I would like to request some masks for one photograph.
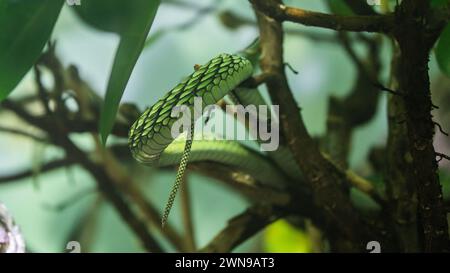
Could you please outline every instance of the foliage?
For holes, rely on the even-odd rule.
[[[143,48],[161,0],[135,0],[126,2],[119,0],[99,0],[87,2],[76,8],[77,13],[89,24],[101,30],[117,33],[120,37],[120,42],[116,54],[110,76],[100,119],[100,132],[103,143],[106,143],[107,138],[111,131],[115,120],[120,100],[122,96],[135,65]]]
[[[117,36],[119,40],[105,92],[94,90],[74,66],[67,66],[58,58],[51,35],[64,4],[63,0],[0,0],[0,91],[1,111],[15,114],[22,122],[15,128],[0,128],[2,132],[23,136],[56,148],[65,157],[43,163],[45,156],[41,156],[30,170],[0,178],[5,183],[60,168],[75,165],[90,175],[101,193],[148,251],[160,252],[168,250],[152,232],[155,228],[173,248],[179,251],[197,251],[187,187],[182,189],[184,225],[183,233],[169,223],[164,229],[159,226],[159,211],[133,180],[139,175],[124,141],[104,147],[110,133],[125,141],[131,124],[140,114],[135,104],[119,104],[143,49],[161,41],[168,31],[190,29],[202,15],[220,13],[221,23],[232,32],[246,26],[259,30],[261,53],[257,73],[241,84],[246,87],[265,85],[272,103],[281,105],[281,127],[285,166],[269,153],[256,155],[280,174],[280,187],[276,189],[258,181],[258,177],[235,166],[207,160],[190,165],[192,170],[222,182],[246,196],[252,204],[247,210],[233,218],[214,239],[200,250],[206,251],[230,251],[263,229],[264,249],[270,252],[311,252],[317,248],[308,228],[316,229],[320,241],[327,241],[331,249],[339,251],[365,251],[362,241],[381,240],[384,249],[391,251],[449,251],[447,213],[450,180],[443,164],[439,170],[437,161],[450,158],[437,149],[443,147],[433,136],[437,133],[447,134],[430,110],[437,108],[431,100],[428,58],[433,47],[438,65],[443,74],[450,76],[450,28],[448,14],[449,0],[433,0],[428,7],[435,17],[429,18],[423,14],[424,1],[403,1],[394,9],[398,1],[383,1],[382,7],[367,6],[365,1],[343,0],[324,0],[328,13],[318,12],[281,4],[279,0],[249,0],[249,12],[257,18],[248,18],[231,12],[199,5],[195,2],[148,0],[83,0],[81,6],[73,6],[74,14],[91,28]],[[305,111],[299,111],[297,88],[298,80],[285,71],[289,61],[304,54],[300,49],[295,56],[286,54],[287,44],[296,42],[293,37],[334,45],[342,49],[356,69],[355,81],[346,94],[329,97],[325,133],[319,136],[313,135],[304,120]],[[361,127],[368,124],[378,114],[388,121],[387,141],[370,151],[370,159],[355,170],[349,159],[354,145],[353,137]],[[195,11],[193,20],[163,28],[149,35],[160,4],[170,4]],[[33,68],[37,93],[30,98],[13,100],[7,97]],[[199,34],[195,38],[203,43],[205,47],[190,46],[183,38],[179,44],[184,57],[191,50],[208,50],[208,39]],[[388,113],[378,110],[381,91],[386,91]],[[81,145],[75,138],[80,135],[89,138],[94,147]],[[385,40],[392,44],[391,61],[384,57]],[[297,25],[327,29],[334,32],[310,32]],[[311,108],[302,92],[299,102],[305,108]],[[443,111],[448,107],[446,99],[437,102]],[[48,88],[47,75],[53,76],[54,86]],[[235,142],[244,152],[253,153],[251,149]],[[384,70],[390,70],[390,83],[384,76]],[[161,58],[177,61],[172,53]],[[213,198],[208,202],[212,205],[222,198]],[[314,63],[328,55],[314,57]],[[39,134],[25,128],[38,128]],[[69,108],[70,101],[78,107]],[[286,21],[295,25],[283,25]],[[447,85],[437,87],[445,90]]]
[[[0,101],[6,98],[22,79],[28,71],[37,60],[50,36],[64,1],[60,0],[26,1],[28,0],[0,0]]]

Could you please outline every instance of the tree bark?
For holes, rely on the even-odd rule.
[[[433,146],[434,129],[435,125],[431,116],[432,106],[428,68],[430,51],[439,34],[439,30],[430,29],[427,23],[430,18],[430,1],[405,0],[397,11],[397,18],[398,24],[394,34],[399,44],[400,49],[399,66],[399,90],[404,96],[406,113],[405,117],[408,141],[410,148],[414,178],[414,182],[418,195],[418,209],[423,237],[423,246],[425,252],[440,252],[449,250],[449,239],[448,226],[441,187],[438,174],[438,166],[436,160],[436,153]]]

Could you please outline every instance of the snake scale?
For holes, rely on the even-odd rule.
[[[175,183],[170,194],[162,219],[162,226],[166,222],[178,189],[182,181],[188,160],[193,161],[212,161],[241,168],[262,182],[272,183],[284,179],[284,174],[270,162],[269,158],[234,141],[210,141],[198,140],[193,141],[195,116],[191,122],[192,126],[187,130],[189,138],[185,139],[182,135],[171,135],[171,127],[179,118],[171,116],[172,109],[176,106],[185,105],[192,111],[195,97],[202,97],[203,107],[214,104],[233,91],[233,95],[247,103],[265,104],[257,90],[239,90],[238,86],[253,74],[254,67],[251,61],[241,54],[221,54],[205,64],[197,67],[195,71],[183,80],[152,106],[146,109],[130,128],[129,137],[129,146],[134,158],[145,165],[158,166],[179,165]]]

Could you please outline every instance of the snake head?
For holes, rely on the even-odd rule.
[[[195,71],[172,89],[152,106],[144,111],[140,117],[133,124],[129,132],[129,147],[135,159],[142,163],[149,165],[156,164],[163,150],[177,137],[172,135],[171,127],[177,121],[177,117],[172,116],[172,110],[177,106],[184,105],[188,107],[192,110],[194,105],[194,98],[198,97],[202,98],[203,106],[214,104],[221,99],[242,82],[251,76],[253,71],[253,67],[249,60],[239,55],[221,54],[203,65],[197,66]]]

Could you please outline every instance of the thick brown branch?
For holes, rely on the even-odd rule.
[[[345,185],[350,185],[344,173],[340,172],[333,164],[322,156],[315,142],[308,133],[304,123],[299,114],[299,110],[288,85],[284,70],[283,51],[282,47],[283,41],[283,35],[281,24],[257,11],[262,49],[261,67],[264,72],[273,73],[278,76],[267,82],[268,90],[274,103],[280,105],[280,119],[283,133],[298,165],[305,176],[307,181],[313,190],[316,202],[326,213],[327,218],[342,231],[348,238],[352,238],[361,245],[355,247],[361,250],[365,241],[369,239],[367,229],[360,219],[359,214],[352,206],[349,199],[344,190]]]
[[[391,14],[383,15],[361,16],[342,16],[323,13],[304,10],[299,8],[289,7],[272,0],[250,0],[256,9],[280,22],[289,21],[304,25],[325,28],[341,31],[374,32],[388,33],[394,28],[394,16]]]
[[[424,250],[428,252],[435,252],[450,251],[447,217],[443,202],[443,195],[437,171],[436,154],[433,146],[434,126],[431,114],[432,107],[428,69],[429,55],[431,49],[439,35],[439,31],[428,29],[430,1],[403,1],[398,11],[398,23],[394,35],[399,44],[400,51],[399,64],[399,88],[405,95],[405,115],[408,141],[410,148],[412,166],[414,171],[413,177],[418,196],[418,207],[423,237]]]
[[[310,219],[317,226],[326,229],[322,212],[317,207],[313,202],[311,194],[305,190],[299,191],[296,189],[276,190],[264,185],[261,185],[248,175],[237,170],[234,170],[224,165],[207,162],[190,164],[190,168],[196,171],[219,180],[234,188],[240,193],[250,198],[258,204],[248,210],[229,222],[228,226],[223,230],[205,247],[200,251],[205,252],[226,252],[231,250],[239,244],[252,236],[274,220],[284,215],[290,214]]]
[[[224,11],[219,14],[220,20],[224,26],[232,30],[234,30],[240,27],[249,26],[257,27],[257,22],[244,17],[242,17],[231,11]],[[317,33],[313,31],[308,31],[296,28],[285,28],[286,35],[293,35],[308,39],[314,42],[336,43],[337,39],[336,35],[331,34],[327,34]]]
[[[264,202],[280,206],[285,206],[294,201],[292,196],[284,191],[276,190],[264,185],[259,184],[259,182],[255,181],[253,177],[243,172],[218,163],[208,162],[197,162],[189,164],[189,169],[193,170],[200,173],[224,182],[228,185],[235,189],[246,197],[254,201]]]
[[[229,220],[227,226],[217,235],[214,238],[207,246],[200,250],[200,252],[219,253],[229,252],[237,246],[260,231],[268,225],[282,216],[282,212],[276,211],[271,207],[267,206],[255,205],[247,210],[243,213]]]
[[[406,123],[399,123],[399,118],[406,112],[405,107],[404,96],[400,96],[393,94],[388,97],[388,133],[387,148],[384,153],[385,160],[384,169],[387,195],[389,200],[390,208],[389,213],[394,229],[394,233],[398,241],[399,247],[403,252],[419,252],[419,248],[417,218],[417,190],[414,184],[414,175],[411,160],[410,146],[408,141]],[[400,72],[398,68],[399,52],[398,45],[393,43],[394,54],[391,64],[391,70],[390,89],[398,89],[398,80]]]

